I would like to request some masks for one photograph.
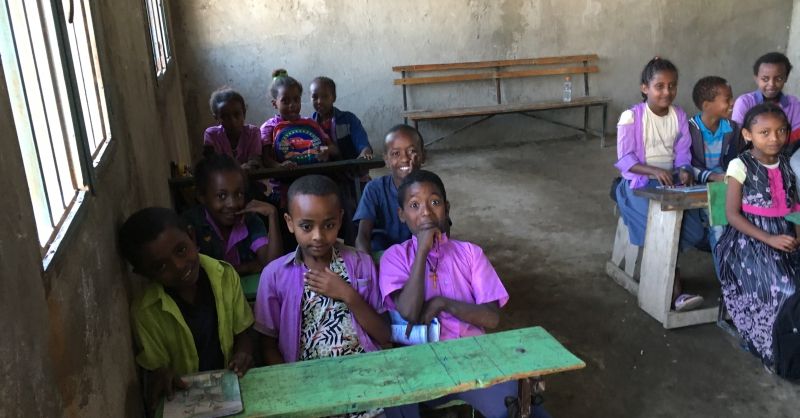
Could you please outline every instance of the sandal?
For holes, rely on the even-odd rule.
[[[696,309],[701,306],[704,300],[702,296],[697,295],[685,294],[681,294],[675,299],[674,303],[675,311],[681,312],[688,311]]]

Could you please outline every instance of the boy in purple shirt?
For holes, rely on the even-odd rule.
[[[790,61],[784,54],[777,52],[770,52],[758,58],[753,67],[754,80],[759,88],[755,91],[740,96],[735,100],[731,119],[741,126],[748,110],[758,104],[768,101],[774,102],[780,106],[786,115],[791,126],[791,130],[787,146],[792,149],[796,148],[796,142],[800,137],[800,102],[797,97],[785,94],[782,91],[792,68]]]
[[[297,250],[273,261],[262,271],[255,307],[255,329],[263,335],[262,345],[267,365],[375,351],[390,341],[390,327],[380,314],[384,311],[378,287],[375,267],[369,255],[337,243],[337,235],[343,215],[335,183],[327,177],[312,174],[296,180],[288,190],[288,213],[284,215],[289,231],[294,234],[298,243]]]
[[[485,330],[496,328],[500,319],[499,309],[508,302],[509,296],[488,259],[476,244],[447,238],[449,205],[443,183],[437,175],[425,170],[418,170],[406,176],[398,190],[400,220],[407,224],[413,236],[410,240],[392,246],[381,256],[380,285],[386,307],[397,310],[409,323],[430,323],[435,316],[441,324],[440,341],[484,334]],[[457,399],[467,402],[487,418],[504,417],[509,413],[504,398],[517,396],[517,381],[511,381],[489,387],[446,396],[426,403],[426,405],[435,406]],[[403,410],[404,417],[420,416],[407,405]],[[535,408],[535,417],[547,416],[541,408]]]

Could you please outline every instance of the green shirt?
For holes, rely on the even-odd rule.
[[[139,350],[136,360],[141,367],[148,370],[155,370],[166,366],[181,375],[198,371],[198,357],[191,332],[174,300],[167,294],[160,283],[151,282],[146,288],[142,296],[133,302],[131,309],[134,329]],[[253,324],[253,316],[243,294],[239,276],[230,264],[200,254],[200,266],[207,274],[215,297],[221,350],[227,365],[231,359],[234,340],[234,336],[244,331]]]

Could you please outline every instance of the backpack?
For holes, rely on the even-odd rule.
[[[773,325],[773,341],[772,339],[775,372],[780,376],[789,380],[795,380],[800,379],[800,291],[798,291],[784,301],[783,305],[778,312]]]

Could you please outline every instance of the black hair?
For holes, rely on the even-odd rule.
[[[282,69],[277,69],[272,72],[272,82],[269,88],[269,91],[272,99],[277,99],[278,95],[280,89],[286,89],[292,87],[297,87],[302,95],[303,87],[297,80],[290,76],[288,74],[287,70],[280,68]]]
[[[789,126],[788,118],[779,105],[771,102],[764,102],[749,109],[746,114],[741,128],[750,131],[757,117],[764,114],[771,114],[782,119],[787,126]]]
[[[423,170],[418,170],[406,175],[398,189],[398,201],[400,208],[403,208],[405,203],[407,190],[411,185],[418,183],[430,183],[437,187],[443,200],[447,202],[446,191],[444,185],[440,177],[431,171]]]
[[[226,102],[233,100],[241,103],[243,111],[246,111],[246,105],[243,96],[238,92],[227,86],[223,86],[212,92],[209,101],[209,105],[212,115],[218,117],[219,108]]]
[[[722,87],[728,86],[728,82],[724,78],[716,76],[706,76],[697,81],[693,89],[692,96],[693,101],[697,108],[701,110],[704,102],[713,102],[719,93],[719,88]]]
[[[323,76],[318,76],[312,80],[311,84],[318,83],[326,86],[331,89],[333,96],[336,97],[336,85],[333,79]]]
[[[389,129],[386,134],[385,137],[387,144],[390,136],[396,133],[402,133],[407,135],[411,137],[417,141],[420,149],[420,153],[424,153],[424,140],[420,132],[415,127],[405,124],[398,124]]]
[[[194,170],[194,178],[197,191],[202,196],[207,190],[213,174],[219,172],[237,172],[241,174],[244,180],[244,174],[239,163],[229,156],[225,154],[212,154],[197,163]],[[245,181],[245,187],[248,181]]]
[[[641,85],[649,85],[650,82],[658,72],[667,71],[675,72],[677,80],[678,72],[677,67],[670,61],[656,56],[648,62],[642,71],[641,76]],[[647,101],[647,96],[643,93],[641,93],[644,101]]]
[[[290,205],[294,197],[298,195],[303,195],[324,196],[333,195],[337,197],[337,202],[341,203],[339,193],[339,189],[334,181],[328,177],[321,175],[306,175],[294,181],[289,188],[287,193],[288,197],[288,204]]]
[[[142,261],[141,256],[142,247],[155,240],[161,233],[170,228],[175,228],[188,233],[188,223],[172,209],[160,207],[149,207],[140,210],[131,215],[124,223],[119,231],[118,240],[120,252],[127,261],[136,268],[141,266]]]
[[[790,62],[787,56],[782,53],[778,52],[770,52],[759,57],[756,61],[753,66],[753,75],[757,77],[761,64],[783,64],[785,68],[787,78],[790,73],[793,67]]]

